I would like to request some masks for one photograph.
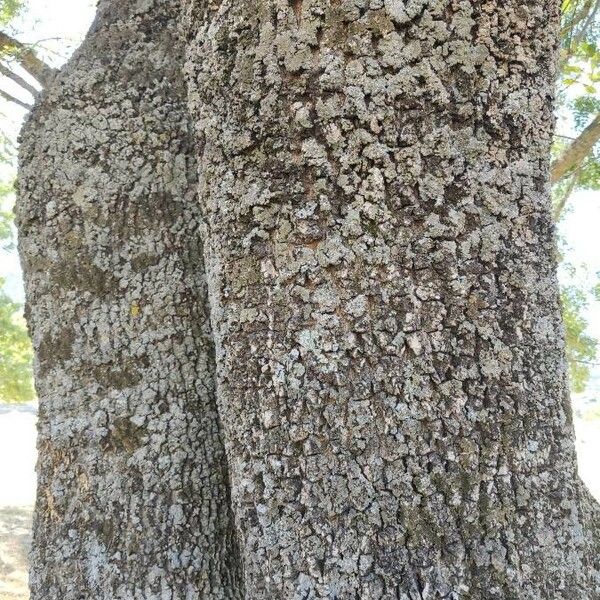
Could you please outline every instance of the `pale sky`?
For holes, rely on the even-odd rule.
[[[42,40],[55,40],[44,43],[46,46],[60,53],[65,55],[65,46],[68,45],[76,47],[84,36],[93,18],[95,10],[95,2],[91,0],[26,0],[27,8],[18,26],[22,33],[22,41],[35,42]]]
[[[95,0],[29,0],[27,11],[17,24],[15,33],[24,41],[33,43],[44,39],[43,45],[51,52],[46,57],[57,65],[63,62],[83,38],[94,16]],[[571,210],[559,225],[559,232],[565,239],[570,249],[567,254],[567,259],[574,264],[587,263],[591,280],[600,269],[599,235],[600,215],[600,198],[598,192],[578,192],[572,196],[569,205]],[[6,277],[7,283],[6,289],[12,296],[21,301],[22,295],[18,258],[14,252],[8,254],[0,252],[0,276]],[[586,315],[589,321],[589,330],[592,335],[600,340],[600,303],[591,299]],[[0,101],[0,110],[6,116],[0,118],[9,119],[15,123],[15,129],[24,112]],[[568,121],[563,119],[559,125],[560,133],[570,134]],[[600,367],[596,367],[595,376],[600,382]],[[600,386],[593,391],[600,397]]]

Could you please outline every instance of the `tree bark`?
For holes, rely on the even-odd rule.
[[[185,106],[185,88],[181,73],[182,45],[175,28],[181,7],[178,1],[129,2],[101,1],[95,25],[74,58],[44,93],[22,133],[18,212],[21,253],[26,282],[28,318],[36,354],[36,377],[40,404],[39,429],[38,495],[35,516],[31,579],[32,600],[181,600],[242,598],[240,567],[232,526],[226,468],[214,395],[214,351],[209,327],[196,202],[196,169]]]
[[[32,599],[241,599],[254,600],[593,599],[599,597],[597,507],[578,480],[564,359],[549,193],[549,162],[559,7],[553,2],[384,0],[102,1],[95,27],[81,50],[44,94],[23,134],[19,202],[20,239],[40,398],[39,489],[33,550]],[[187,101],[183,93],[181,27],[185,27]]]
[[[211,316],[217,351],[217,398],[231,470],[233,507],[243,556],[246,598],[260,599],[599,598],[598,547],[589,528],[592,506],[578,480],[564,358],[548,180],[559,12],[557,2],[425,1],[230,0],[222,3],[191,2],[187,72],[191,110],[200,142],[200,191]]]

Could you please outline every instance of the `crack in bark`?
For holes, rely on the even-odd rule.
[[[291,7],[294,13],[298,27],[300,27],[302,20],[302,14],[303,0],[288,0]]]

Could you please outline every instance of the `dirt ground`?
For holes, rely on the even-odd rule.
[[[2,507],[0,511],[0,600],[26,600],[29,596],[27,586],[27,555],[30,539],[32,507]]]
[[[29,596],[27,586],[27,556],[30,539],[31,519],[35,493],[35,470],[36,452],[35,448],[37,409],[35,402],[21,405],[0,404],[0,600],[26,600]]]

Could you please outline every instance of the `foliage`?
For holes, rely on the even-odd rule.
[[[587,303],[587,296],[582,290],[573,286],[563,287],[561,294],[566,338],[567,358],[569,368],[571,388],[574,392],[579,393],[584,391],[590,375],[590,364],[596,357],[597,342],[586,333],[587,322],[580,316]]]
[[[600,98],[597,93],[600,79],[600,0],[562,0],[562,16],[560,68],[558,83],[558,111],[572,120],[575,136],[579,135],[600,111]],[[563,286],[561,291],[571,385],[573,392],[583,392],[590,377],[590,365],[596,358],[596,342],[587,332],[587,323],[584,316],[590,291],[579,284],[571,283]],[[570,196],[576,190],[600,190],[600,149],[596,146],[593,151],[564,178],[555,185],[553,191],[554,213],[557,220],[563,216]],[[573,140],[557,135],[553,151],[555,157],[561,154]],[[562,267],[568,271],[570,266],[563,263]]]
[[[598,96],[600,81],[600,0],[562,0],[562,15],[560,69],[558,84],[559,113],[569,114],[572,119],[575,133],[579,134],[600,111],[600,100]],[[571,193],[578,189],[600,189],[600,152],[597,148],[580,164],[575,166],[567,179],[559,184],[555,193],[555,203],[562,209],[557,212],[559,217]],[[568,146],[569,140],[558,136],[552,153],[557,156]]]
[[[10,212],[6,211],[0,211],[0,249],[7,251],[12,250],[14,246],[12,238],[12,216]]]
[[[4,292],[0,292],[0,400],[12,402],[28,401],[35,398],[31,369],[32,357],[31,345],[21,312],[22,307],[12,301]],[[0,285],[4,285],[4,281],[0,279]]]
[[[15,402],[32,400],[35,396],[32,374],[32,350],[22,313],[22,306],[13,301],[2,289],[5,282],[0,277],[0,401],[8,401]],[[0,252],[14,251],[13,220],[12,212],[0,205]],[[6,26],[17,16],[23,7],[23,0],[0,0],[0,26]],[[3,132],[0,136],[0,163],[7,165],[12,162],[14,155],[14,144]],[[0,181],[0,199],[3,206],[12,193],[13,187],[12,181]]]
[[[23,0],[0,0],[0,25],[7,25],[19,14],[23,7]]]
[[[11,210],[3,210],[1,200],[5,200],[10,197],[13,192],[14,186],[12,181],[8,183],[0,181],[0,250],[7,251],[11,251],[15,249],[13,230],[13,214]]]
[[[35,398],[32,373],[32,351],[31,344],[22,314],[22,306],[11,299],[2,289],[5,282],[0,277],[0,401],[18,402],[31,400]],[[12,213],[8,211],[0,211],[0,251],[9,251],[14,249]],[[6,184],[0,184],[0,197],[5,199],[12,191],[12,185]]]

